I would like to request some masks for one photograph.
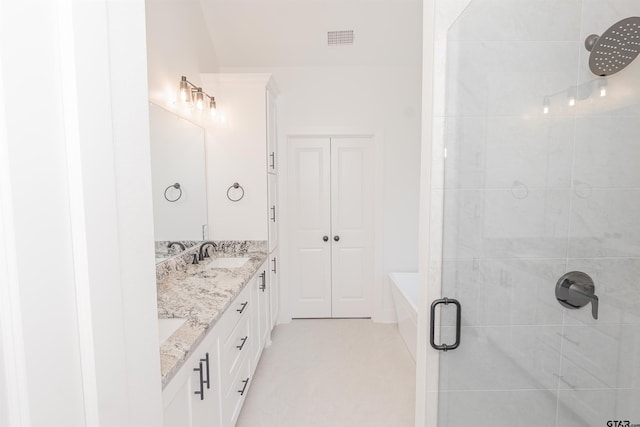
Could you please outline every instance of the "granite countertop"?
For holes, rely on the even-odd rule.
[[[186,318],[185,323],[160,345],[162,388],[166,386],[197,346],[267,258],[267,241],[225,241],[215,243],[215,251],[212,256],[199,264],[193,265],[187,262],[197,251],[197,247],[187,250],[180,255],[170,259],[157,266],[157,298],[159,318]],[[245,257],[249,259],[241,268],[206,268],[209,261],[223,257]]]

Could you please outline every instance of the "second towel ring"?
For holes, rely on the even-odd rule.
[[[165,199],[170,202],[175,202],[179,200],[182,196],[182,191],[181,187],[179,183],[175,183],[175,184],[169,186],[165,189],[164,194]],[[171,188],[176,188],[179,192],[178,196],[174,199],[169,199],[167,195],[167,191]]]
[[[227,197],[230,201],[234,202],[238,202],[239,201],[244,197],[245,193],[243,188],[239,183],[235,182],[228,188],[227,193]],[[239,188],[241,192],[241,193],[240,197],[236,198],[235,199],[230,196],[230,191],[233,189],[237,189]]]

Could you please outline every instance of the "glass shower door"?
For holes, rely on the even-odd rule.
[[[437,352],[438,360],[437,425],[444,427],[474,426],[581,427],[640,424],[640,58],[617,74],[602,78],[592,74],[584,41],[591,34],[601,34],[620,19],[640,15],[640,2],[616,0],[472,0],[449,29],[446,40],[446,100],[442,117],[442,179],[438,194],[442,194],[442,231],[441,296],[458,300],[461,306],[460,348]],[[600,303],[596,320],[588,298],[582,308],[567,308],[556,299],[556,285],[561,276],[574,270],[591,277]],[[456,340],[456,308],[451,304],[435,307],[435,344],[452,343]],[[436,2],[437,7],[447,8],[446,2]]]

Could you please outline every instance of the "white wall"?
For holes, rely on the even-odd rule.
[[[279,90],[278,105],[278,153],[280,199],[281,213],[281,249],[286,260],[286,168],[286,147],[287,135],[297,133],[374,133],[378,144],[378,166],[376,174],[382,193],[377,195],[379,209],[377,213],[376,280],[382,289],[374,309],[376,321],[394,321],[391,295],[385,275],[393,271],[416,271],[418,256],[418,212],[419,196],[421,81],[418,51],[415,66],[312,67],[248,68],[224,68],[224,72],[271,72]],[[286,264],[285,260],[281,278],[286,293]],[[287,308],[285,299],[282,315],[286,317]]]
[[[243,75],[225,74],[201,75],[205,89],[217,93],[219,110],[215,120],[211,120],[207,128],[209,138],[207,146],[208,176],[208,206],[210,230],[210,238],[217,240],[267,240],[267,221],[266,122],[266,109],[265,92],[270,75],[266,74],[247,74]],[[244,188],[244,196],[239,202],[232,202],[227,197],[227,191],[236,181]],[[230,193],[231,197],[236,198],[242,194],[234,189]]]

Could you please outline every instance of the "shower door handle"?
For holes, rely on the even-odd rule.
[[[460,343],[461,325],[461,306],[458,300],[444,297],[444,298],[435,300],[431,305],[430,316],[430,343],[432,347],[437,350],[444,351],[453,350],[459,347]],[[456,307],[456,338],[454,343],[450,345],[448,344],[435,344],[435,313],[436,307],[441,304],[448,305],[453,303]]]

